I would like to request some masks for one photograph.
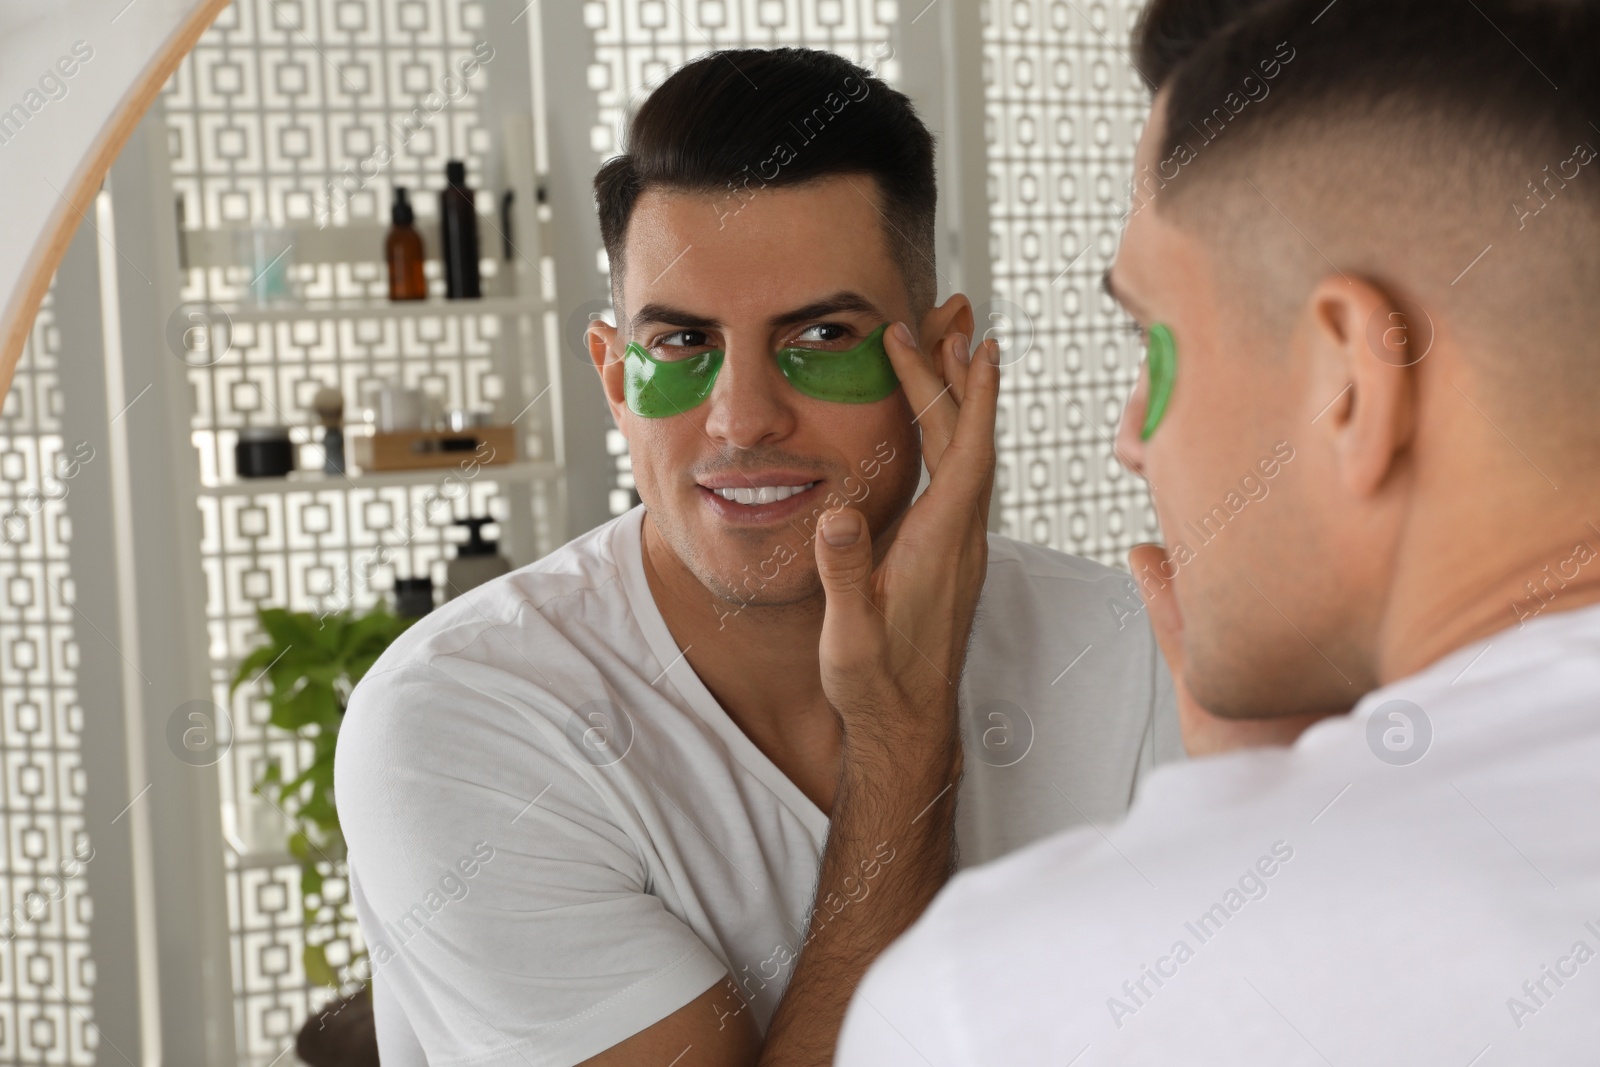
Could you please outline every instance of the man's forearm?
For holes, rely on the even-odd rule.
[[[959,740],[953,735],[917,753],[852,752],[847,739],[844,763],[806,935],[789,984],[770,1025],[759,1063],[764,1067],[822,1067],[830,1062],[850,997],[872,961],[921,914],[953,872],[955,861],[954,828],[957,787],[961,766]]]

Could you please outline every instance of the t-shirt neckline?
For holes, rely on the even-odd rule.
[[[1425,688],[1449,688],[1464,678],[1482,682],[1511,672],[1528,670],[1558,653],[1551,645],[1562,637],[1588,630],[1600,630],[1600,602],[1550,613],[1519,626],[1515,623],[1450,651],[1413,673],[1371,690],[1360,699],[1351,713],[1358,717],[1371,708],[1397,696],[1408,695]]]
[[[740,764],[761,781],[802,822],[821,850],[825,842],[830,819],[762,752],[726,713],[683,655],[655,601],[643,567],[642,523],[647,509],[642,504],[620,517],[613,531],[612,551],[630,609],[653,655],[666,670],[660,682],[669,682],[677,688],[693,711],[723,740]]]

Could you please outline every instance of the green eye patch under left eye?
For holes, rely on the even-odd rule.
[[[1148,440],[1156,430],[1166,411],[1175,379],[1175,343],[1169,328],[1157,322],[1148,329],[1147,366],[1149,381],[1145,420],[1141,432],[1141,440]]]
[[[888,397],[900,386],[882,341],[889,323],[884,323],[850,350],[832,351],[798,347],[783,348],[776,355],[780,370],[797,391],[814,399],[842,403],[872,403]],[[658,418],[684,413],[709,397],[726,353],[714,349],[685,360],[660,361],[636,342],[630,342],[624,352],[625,401],[629,409],[641,417]]]
[[[885,322],[850,350],[828,351],[797,347],[783,348],[777,355],[780,368],[791,384],[802,393],[815,399],[843,403],[872,403],[886,398],[898,388],[899,382],[883,344],[883,336],[889,324]]]

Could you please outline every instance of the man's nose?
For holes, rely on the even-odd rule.
[[[1141,433],[1147,410],[1149,376],[1147,364],[1141,364],[1139,375],[1124,408],[1115,439],[1115,450],[1120,463],[1131,472],[1142,477],[1144,473],[1144,444]]]
[[[709,397],[705,431],[715,442],[738,448],[751,448],[763,442],[785,438],[794,430],[794,412],[789,400],[795,392],[783,377],[776,361],[769,352],[729,345],[718,379]]]

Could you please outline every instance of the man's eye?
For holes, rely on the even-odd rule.
[[[795,340],[800,343],[823,344],[835,342],[848,337],[851,331],[847,326],[835,323],[820,323],[808,327],[796,336]]]
[[[666,360],[689,358],[710,345],[710,337],[704,330],[691,330],[676,331],[659,337],[650,345],[656,358]]]

